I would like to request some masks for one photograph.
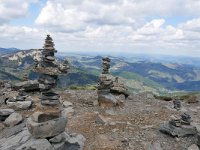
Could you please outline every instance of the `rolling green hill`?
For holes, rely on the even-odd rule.
[[[143,91],[151,91],[159,93],[166,92],[169,90],[174,91],[200,91],[200,67],[192,65],[185,64],[171,63],[164,63],[145,61],[128,61],[125,58],[111,57],[111,67],[110,72],[115,76],[119,76],[129,89],[136,92]],[[102,56],[83,56],[78,54],[66,56],[62,55],[58,55],[58,62],[67,57],[71,65],[70,73],[64,76],[60,76],[59,86],[62,87],[74,86],[97,85],[98,77],[101,72]],[[28,50],[26,51],[19,51],[15,53],[11,53],[4,55],[0,59],[0,69],[1,67],[0,75],[0,79],[17,80],[22,79],[23,75],[29,72],[29,77],[32,79],[36,79],[38,75],[30,71],[34,61],[34,57],[39,57],[37,50]]]

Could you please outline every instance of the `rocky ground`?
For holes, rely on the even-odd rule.
[[[178,115],[184,112],[188,112],[191,116],[193,120],[193,123],[200,132],[200,116],[198,115],[200,112],[200,107],[199,103],[190,104],[184,103],[182,109],[178,111],[172,108],[173,105],[171,101],[166,101],[156,100],[152,95],[147,93],[132,95],[125,102],[124,106],[113,108],[100,108],[97,104],[97,95],[96,91],[90,90],[68,90],[59,92],[65,105],[65,111],[63,111],[68,117],[68,123],[66,129],[66,133],[78,133],[83,135],[86,139],[84,146],[84,150],[187,150],[191,145],[196,143],[196,137],[192,136],[180,138],[176,137],[175,138],[160,132],[159,129],[160,124],[169,120],[171,115]],[[7,138],[16,134],[20,134],[21,131],[17,132],[17,128],[24,126],[23,123],[13,127],[6,127],[0,122],[0,144],[2,138]],[[26,122],[26,118],[36,110],[35,105],[39,102],[38,97],[38,93],[29,93],[34,102],[33,107],[29,110],[19,110],[15,112],[22,114]],[[7,105],[2,104],[0,108],[7,108]]]

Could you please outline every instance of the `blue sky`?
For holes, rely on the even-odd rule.
[[[43,44],[46,34],[51,34],[59,51],[70,52],[86,52],[111,53],[136,53],[159,54],[176,55],[199,56],[200,52],[200,1],[194,0],[170,0],[166,1],[160,0],[78,0],[0,0],[0,47],[15,47],[23,49],[36,48],[41,48]]]

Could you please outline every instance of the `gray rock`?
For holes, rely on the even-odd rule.
[[[10,137],[2,138],[0,138],[0,149],[3,150],[15,150],[23,144],[27,142],[31,137],[31,136],[27,129],[22,130],[24,131],[18,133],[18,134],[11,135]]]
[[[2,131],[5,127],[6,126],[2,123],[0,123],[0,131]]]
[[[12,113],[5,121],[4,123],[8,126],[14,126],[20,123],[20,121],[21,123],[23,119],[21,114],[17,113]]]
[[[24,128],[22,131],[17,134],[15,134],[9,137],[5,138],[0,138],[0,149],[3,150],[54,150],[54,149],[48,141],[49,140],[43,139],[34,139],[28,131],[27,128]]]
[[[10,107],[17,110],[22,110],[29,109],[32,105],[32,101],[22,101],[12,102],[8,101],[7,103],[8,107]]]
[[[62,117],[58,118],[47,121],[39,123],[32,120],[33,119],[28,118],[27,122],[27,126],[29,130],[30,133],[36,138],[41,138],[52,137],[57,135],[65,131],[65,129],[67,122],[67,118],[65,117]]]
[[[54,143],[60,143],[64,141],[69,139],[71,137],[65,132],[62,133],[50,139],[49,138],[49,142]]]
[[[200,133],[198,133],[197,136],[197,145],[200,146]]]
[[[162,125],[161,123],[160,130],[161,132],[171,134],[169,135],[175,136],[182,137],[190,135],[194,135],[197,134],[197,128],[195,126],[189,125],[180,125],[180,127],[177,127],[172,125],[168,123],[163,123]]]
[[[0,109],[0,121],[5,121],[5,120],[10,114],[14,113],[14,110],[12,109]]]
[[[69,144],[74,144],[79,143],[77,144],[81,147],[77,150],[82,150],[84,146],[84,141],[85,143],[86,139],[83,135],[79,134],[75,134],[73,135],[72,135],[70,139],[68,141]]]
[[[64,101],[63,104],[64,107],[66,108],[74,105],[72,103],[68,101]]]
[[[41,104],[44,105],[58,105],[60,103],[59,100],[41,100]]]
[[[189,148],[188,146],[188,150],[199,150],[198,146],[195,144],[191,145]]]
[[[25,101],[25,97],[23,96],[16,96],[16,100],[19,101]]]
[[[0,139],[7,138],[8,138],[17,134],[23,131],[26,124],[24,123],[26,122],[23,122],[15,126],[11,127],[9,127],[5,128],[1,133],[0,131]]]
[[[62,116],[66,117],[70,117],[73,116],[75,111],[74,111],[73,107],[67,107],[69,108],[65,108],[62,112]]]
[[[57,118],[59,118],[60,115],[59,112],[55,113],[50,113],[42,112],[36,111],[38,112],[34,112],[31,116],[32,121],[40,123],[43,122],[51,120]]]
[[[105,125],[109,123],[110,119],[110,118],[102,116],[103,115],[97,114],[95,121],[95,123]]]
[[[51,144],[54,146],[55,150],[81,150],[83,149],[85,140],[86,140],[83,135],[77,134],[79,135],[73,135],[71,136],[63,142],[61,143],[53,144],[55,143]]]
[[[51,145],[47,139],[36,139],[32,138],[25,143],[16,149],[17,150],[54,150],[53,146]]]
[[[14,89],[18,90],[23,88],[25,91],[31,91],[40,90],[39,87],[39,82],[36,80],[29,80],[31,81],[26,81],[17,83],[14,85]]]
[[[152,143],[149,143],[147,144],[145,149],[148,150],[163,150],[161,147],[160,143],[156,142]]]

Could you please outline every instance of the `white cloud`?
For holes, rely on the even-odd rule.
[[[0,36],[0,42],[3,43],[1,39],[11,40],[13,36],[15,40],[14,44],[20,41],[24,41],[29,44],[17,44],[22,47],[41,48],[45,34],[50,33],[55,40],[56,48],[63,51],[79,51],[83,50],[94,51],[116,51],[120,52],[125,51],[133,52],[138,51],[152,53],[160,53],[183,54],[181,53],[192,55],[200,54],[199,47],[200,33],[200,1],[196,0],[170,0],[166,1],[160,0],[48,0],[42,9],[35,21],[35,27],[32,28],[23,26],[12,26],[8,24],[0,25],[0,32],[2,33]],[[0,4],[5,4],[1,6],[4,10],[9,7],[4,13],[0,11],[0,21],[3,17],[8,21],[16,17],[21,17],[27,13],[29,3],[35,1],[17,0],[7,0],[0,0]],[[174,23],[168,19],[172,18],[178,22],[179,17],[192,18],[185,21]],[[31,40],[35,42],[34,44],[31,44]],[[6,15],[1,15],[2,13]]]
[[[37,2],[37,0],[0,0],[0,24],[2,24],[11,20],[14,19],[26,16],[27,12],[28,12],[28,8],[30,3]]]

